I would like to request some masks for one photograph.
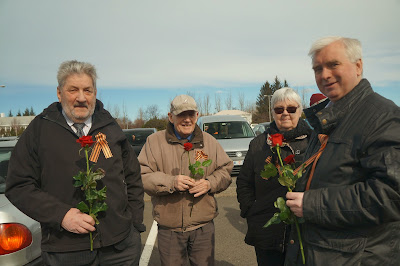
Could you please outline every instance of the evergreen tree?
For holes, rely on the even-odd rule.
[[[256,105],[256,111],[254,115],[253,116],[252,122],[254,123],[258,123],[262,122],[269,121],[269,98],[272,94],[271,90],[271,86],[267,80],[262,87],[261,86],[260,92],[257,98]]]
[[[30,109],[29,115],[31,116],[35,116],[35,113],[32,106]]]
[[[16,116],[22,116],[21,113],[21,111],[19,109],[18,112]]]
[[[8,117],[13,117],[12,111],[10,109],[9,112]]]
[[[30,109],[26,108],[23,114],[23,116],[29,116],[29,110]]]
[[[254,115],[253,113],[253,123],[270,122],[273,120],[270,105],[272,96],[278,89],[289,86],[286,80],[282,83],[277,76],[276,76],[272,85],[267,81],[265,83],[261,88],[256,103],[256,111]]]

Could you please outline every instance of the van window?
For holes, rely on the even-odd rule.
[[[230,121],[228,122],[216,122],[204,123],[204,128],[203,130],[215,137],[217,139],[222,139],[243,138],[250,138],[254,137],[254,133],[250,126],[247,122],[239,121]]]

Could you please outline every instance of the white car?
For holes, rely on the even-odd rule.
[[[41,252],[41,230],[40,223],[30,218],[17,209],[5,196],[5,181],[7,177],[8,162],[17,140],[5,140],[0,138],[0,265],[42,265]]]
[[[255,135],[248,122],[243,117],[236,115],[214,115],[212,116],[203,116],[199,118],[197,123],[202,130],[205,131],[215,137],[221,145],[224,150],[234,163],[234,167],[232,171],[232,175],[238,175],[248,150],[250,141],[255,137]]]

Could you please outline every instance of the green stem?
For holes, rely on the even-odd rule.
[[[299,241],[302,258],[303,265],[305,265],[305,257],[304,252],[301,235],[299,225],[297,219],[297,218],[294,214],[294,218],[297,232]],[[280,145],[276,146],[278,157],[282,167],[282,173],[285,177],[286,176],[286,172],[284,169],[284,167],[282,159],[280,153]],[[288,191],[291,192],[292,192],[292,188],[288,187]]]
[[[191,165],[190,158],[189,151],[187,151],[188,157],[189,165]]]
[[[298,223],[296,215],[295,218],[294,216],[296,228],[298,235],[298,236],[300,247],[302,258],[303,265],[305,265],[305,258],[304,251],[303,247],[302,240],[300,232],[299,224]]]
[[[93,251],[93,241],[92,232],[90,232],[90,241],[91,247],[91,251]]]
[[[280,165],[281,163],[282,169],[284,167],[283,162],[281,158],[280,151],[280,146],[278,145],[277,144],[276,148],[279,160],[280,160]],[[284,170],[283,173],[285,173]]]
[[[89,164],[88,151],[88,147],[85,147],[85,153],[87,168],[87,176],[89,173],[90,168],[89,170]]]

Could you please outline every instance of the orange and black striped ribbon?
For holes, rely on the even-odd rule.
[[[295,170],[293,174],[296,175],[301,169],[305,169],[307,167],[312,163],[313,163],[311,171],[307,182],[306,189],[305,188],[306,191],[309,190],[312,178],[313,178],[314,173],[316,166],[318,160],[322,154],[322,153],[326,147],[329,137],[328,135],[322,134],[318,134],[318,138],[321,143],[320,149],[312,156],[299,167],[296,169]]]
[[[203,152],[201,149],[200,151],[196,151],[195,160],[197,161],[202,158],[205,160],[209,159],[208,158],[208,155]]]
[[[113,156],[106,140],[106,135],[100,132],[95,136],[96,140],[96,143],[94,147],[90,157],[89,160],[95,163],[96,163],[100,154],[101,149],[102,150],[106,159],[110,158]]]

